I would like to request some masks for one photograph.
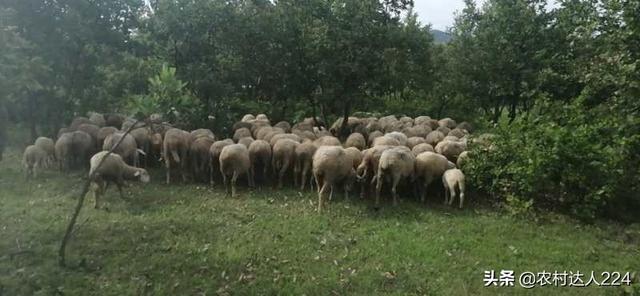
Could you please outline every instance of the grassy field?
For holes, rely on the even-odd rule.
[[[19,163],[19,151],[11,150],[0,165],[0,295],[228,295],[264,294],[309,295],[383,294],[406,295],[564,294],[573,295],[619,295],[632,292],[633,288],[608,287],[560,288],[483,287],[484,270],[514,269],[518,274],[523,271],[640,271],[640,240],[636,226],[623,226],[610,223],[587,225],[559,216],[550,215],[534,220],[515,219],[473,203],[464,210],[449,209],[434,203],[426,207],[406,198],[394,209],[387,202],[379,212],[371,210],[371,201],[344,201],[339,194],[330,204],[330,210],[320,215],[315,212],[316,194],[291,189],[279,191],[268,189],[250,191],[242,186],[239,198],[227,198],[220,189],[196,184],[167,186],[162,183],[162,171],[152,171],[153,183],[145,187],[136,184],[126,190],[131,201],[120,200],[113,186],[107,193],[104,204],[109,210],[93,210],[93,197],[88,198],[79,220],[79,227],[68,248],[69,269],[57,266],[57,250],[81,187],[81,173],[66,176],[50,170],[34,182],[25,182]]]

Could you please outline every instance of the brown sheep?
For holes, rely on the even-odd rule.
[[[294,184],[296,184],[299,177],[301,184],[300,190],[304,190],[307,181],[312,175],[312,166],[313,156],[317,149],[317,147],[311,140],[307,140],[302,143],[296,147],[295,151],[296,159],[296,163],[294,169]]]
[[[426,141],[424,138],[420,137],[411,137],[407,140],[407,145],[406,145],[409,149],[413,149],[416,145],[422,144],[427,142]]]
[[[58,162],[60,170],[63,171],[70,169],[72,163],[73,151],[73,134],[69,132],[68,133],[64,133],[59,137],[55,143],[55,152],[56,158]]]
[[[295,151],[300,142],[289,139],[284,138],[277,141],[273,147],[272,168],[278,175],[278,189],[282,188],[284,176],[295,164]]]
[[[173,164],[179,164],[180,168],[179,170],[184,183],[187,179],[186,172],[187,174],[187,154],[193,141],[192,135],[188,132],[173,127],[166,132],[163,143],[163,158],[165,162],[166,172],[166,183],[170,185],[171,168]]]
[[[209,161],[210,163],[210,149],[215,140],[212,136],[202,136],[195,139],[191,145],[189,151],[189,155],[190,161],[192,165],[192,172],[195,180],[205,181],[205,183],[208,178],[209,180],[210,172],[207,171],[210,169]]]
[[[289,139],[299,143],[303,142],[302,141],[302,139],[298,136],[294,134],[288,133],[284,134],[277,134],[272,137],[269,141],[273,148],[277,142],[282,139]]]
[[[385,150],[382,154],[378,165],[378,169],[376,177],[376,199],[375,203],[376,207],[379,207],[380,201],[380,192],[384,181],[388,179],[391,183],[391,188],[393,199],[393,206],[397,205],[397,187],[400,181],[404,179],[409,179],[409,181],[413,181],[415,174],[415,158],[408,148],[403,146],[399,146],[391,149]]]
[[[55,143],[52,139],[45,137],[38,137],[35,142],[34,145],[42,150],[46,153],[46,156],[44,166],[48,167],[52,166],[55,161]]]
[[[139,167],[139,152],[137,144],[135,138],[130,134],[126,134],[126,136],[124,132],[115,132],[106,138],[103,144],[103,150],[110,150],[119,142],[122,137],[124,137],[119,146],[114,149],[113,153],[120,155],[129,164],[134,166]]]
[[[44,167],[47,161],[47,152],[35,145],[29,145],[25,150],[23,155],[23,159],[22,163],[25,169],[25,176],[27,180],[31,177],[37,178],[37,173],[39,169]]]
[[[267,181],[268,175],[268,171],[272,156],[272,149],[269,143],[263,140],[254,140],[248,147],[251,166],[251,171],[250,175],[252,179],[251,178],[251,182],[255,187],[256,168],[262,168],[262,179]]]
[[[253,136],[250,129],[245,128],[240,128],[234,132],[233,139],[233,140],[236,144],[241,138],[249,137],[251,137]]]
[[[422,143],[417,145],[412,148],[412,153],[416,156],[422,153],[423,152],[433,152],[435,151],[432,145],[426,143]]]
[[[229,191],[229,182],[228,177],[231,177],[230,183],[232,197],[236,197],[236,183],[239,176],[243,174],[248,174],[249,186],[254,186],[251,182],[252,179],[250,173],[250,163],[249,152],[246,146],[239,144],[233,144],[224,147],[221,152],[219,160],[220,170],[223,177],[223,181],[227,194]]]
[[[381,137],[385,135],[381,132],[382,131],[376,130],[374,131],[369,133],[367,143],[369,147],[372,147],[375,139]]]
[[[457,124],[453,119],[449,118],[445,118],[440,120],[439,119],[438,123],[440,127],[446,127],[450,129],[452,129],[456,128]]]
[[[100,127],[94,124],[88,124],[84,123],[86,124],[81,124],[77,127],[76,131],[82,131],[90,135],[92,139],[92,145],[94,148],[95,146],[98,151],[101,147],[97,147],[97,138]]]
[[[421,198],[421,202],[425,202],[427,195],[429,185],[437,178],[443,175],[446,170],[455,168],[455,165],[443,156],[432,152],[425,152],[417,155],[415,166],[416,178],[421,181],[420,183],[420,190],[422,191]]]
[[[233,139],[225,139],[223,140],[217,141],[212,144],[209,151],[210,158],[209,162],[210,168],[210,184],[214,186],[214,174],[219,171],[219,157],[221,152],[224,147],[230,145],[234,144]]]
[[[96,151],[94,142],[91,136],[85,132],[81,131],[75,131],[71,133],[72,137],[72,148],[71,152],[76,160],[80,167],[88,167],[89,160],[92,154]]]
[[[352,166],[352,161],[349,155],[345,152],[343,148],[338,146],[321,146],[314,155],[312,164],[313,168],[313,173],[318,190],[318,212],[322,212],[324,198],[323,195],[330,189],[329,199],[331,200],[333,189],[340,182],[344,183],[345,199],[348,199],[348,192],[355,176],[355,172]]]
[[[194,140],[201,137],[207,137],[211,138],[215,140],[215,136],[213,132],[211,130],[207,129],[197,129],[190,132],[191,135]]]
[[[242,144],[249,148],[250,144],[255,140],[251,137],[244,137],[238,140],[238,144]]]
[[[283,129],[286,132],[284,133],[289,133],[291,131],[291,127],[290,123],[289,123],[285,121],[281,121],[277,123],[273,126],[275,127]]]
[[[144,152],[143,156],[144,160],[144,167],[148,166],[148,157],[151,152],[151,140],[152,132],[150,128],[147,127],[137,128],[130,131],[130,135],[136,140],[137,148]]]
[[[96,137],[96,146],[98,149],[102,149],[104,142],[105,139],[110,135],[118,131],[118,129],[114,127],[110,126],[106,126],[99,129],[99,130]]]
[[[111,182],[116,184],[121,198],[125,200],[122,188],[125,180],[132,180],[139,181],[143,183],[147,183],[150,181],[150,177],[145,169],[133,167],[126,164],[120,156],[116,154],[108,154],[108,151],[101,151],[94,155],[90,160],[90,166],[89,177],[92,183],[96,185],[97,189],[94,189],[95,204],[95,208],[99,209],[99,200],[106,190],[107,184]]]
[[[352,133],[346,140],[344,146],[345,148],[354,147],[358,149],[358,150],[362,150],[366,148],[367,143],[364,137],[361,133]]]
[[[435,130],[437,131],[433,131],[427,135],[426,139],[425,137],[426,142],[432,146],[435,146],[446,137],[445,136],[442,132]]]

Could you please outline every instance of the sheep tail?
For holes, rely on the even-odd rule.
[[[176,151],[174,150],[170,150],[170,152],[172,156],[172,157],[175,161],[176,163],[180,163],[180,157]]]

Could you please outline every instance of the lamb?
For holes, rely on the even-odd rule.
[[[170,185],[171,168],[172,164],[180,164],[180,173],[184,182],[186,182],[187,154],[193,140],[192,135],[188,132],[175,128],[170,128],[165,134],[163,145],[163,158],[165,162],[166,172],[166,183]]]
[[[397,206],[397,186],[400,181],[407,178],[413,182],[415,169],[415,158],[407,147],[399,146],[384,151],[380,158],[376,179],[376,199],[375,204],[378,209],[380,202],[380,193],[384,179],[390,179],[392,185],[393,205]]]
[[[426,139],[426,143],[431,144],[429,145],[435,146],[441,141],[445,138],[445,135],[441,132],[437,130],[435,131],[433,131],[427,135]]]
[[[346,140],[344,146],[345,148],[354,147],[358,149],[358,150],[362,150],[366,148],[366,141],[364,137],[361,133],[352,133]]]
[[[102,149],[104,142],[105,139],[110,135],[118,131],[118,129],[114,127],[110,126],[106,126],[99,129],[99,130],[96,137],[96,145],[98,149]]]
[[[209,150],[210,159],[208,163],[209,163],[210,167],[210,184],[214,186],[214,174],[219,171],[219,157],[221,152],[224,147],[230,145],[234,144],[233,140],[229,139],[225,139],[223,140],[217,141],[212,144]]]
[[[308,177],[312,175],[312,168],[313,156],[317,149],[317,145],[314,145],[313,141],[307,140],[302,143],[296,147],[295,152],[296,160],[296,164],[294,168],[294,184],[297,184],[297,179],[300,178],[301,184],[300,190],[304,190]]]
[[[339,139],[333,136],[322,136],[315,140],[314,143],[317,147],[324,146],[340,146],[342,145]]]
[[[404,146],[408,143],[407,142],[408,139],[406,135],[400,132],[393,132],[385,134],[386,137],[390,137],[396,139],[399,143],[399,145]]]
[[[189,153],[190,161],[192,165],[192,172],[195,179],[200,179],[204,178],[205,183],[211,173],[206,171],[211,168],[209,164],[210,158],[210,148],[215,141],[214,137],[208,136],[202,136],[195,139],[189,149]]]
[[[59,164],[59,168],[63,172],[67,170],[71,167],[72,160],[73,144],[73,134],[69,132],[64,134],[60,135],[55,143],[55,156]]]
[[[238,140],[238,144],[242,144],[249,148],[250,144],[255,140],[251,137],[244,137]]]
[[[219,160],[220,170],[223,177],[223,181],[227,194],[229,191],[229,182],[228,177],[231,176],[231,196],[236,197],[236,184],[238,177],[242,174],[248,174],[249,186],[254,186],[251,182],[252,178],[250,174],[250,165],[251,165],[248,148],[241,144],[233,144],[224,147],[221,152]]]
[[[406,146],[410,149],[412,149],[417,145],[421,144],[426,143],[426,140],[424,138],[420,137],[411,137],[409,138],[408,138]]]
[[[444,127],[446,127],[450,129],[454,129],[457,125],[457,124],[453,119],[449,118],[445,118],[438,121],[439,126]]]
[[[430,152],[434,152],[434,148],[430,144],[424,143],[416,145],[412,149],[412,153],[416,156],[422,153],[422,152],[426,152],[428,151]]]
[[[417,179],[422,180],[420,188],[422,192],[421,197],[421,202],[425,202],[427,195],[429,185],[437,178],[443,175],[446,170],[455,168],[455,165],[442,155],[431,152],[425,152],[420,154],[416,157],[415,170]]]
[[[444,155],[448,159],[453,162],[455,162],[459,155],[467,149],[466,144],[462,142],[447,141],[443,141],[437,144],[434,150],[438,153]]]
[[[25,169],[25,176],[27,180],[31,177],[37,178],[37,173],[38,169],[43,168],[47,160],[48,153],[36,145],[29,145],[25,150],[23,156],[23,160],[22,162]]]
[[[459,191],[459,208],[462,209],[464,200],[465,184],[465,177],[461,170],[457,169],[450,169],[445,171],[442,177],[443,184],[445,189],[445,204],[451,206],[453,202],[456,197],[456,186]]]
[[[290,123],[289,123],[285,121],[280,121],[273,126],[279,128],[283,129],[286,133],[287,133],[291,131],[291,127]]]
[[[150,128],[146,127],[137,128],[130,131],[130,135],[136,140],[137,148],[144,152],[143,157],[144,155],[144,166],[147,167],[148,159],[147,155],[151,153],[151,140],[152,132]]]
[[[294,134],[289,133],[285,133],[285,134],[280,133],[275,135],[269,140],[270,144],[273,147],[279,140],[284,139],[289,139],[299,143],[303,142],[302,141],[302,139],[298,136]]]
[[[384,136],[384,135],[381,131],[377,130],[376,130],[369,133],[367,143],[369,147],[372,147],[375,140],[377,138]]]
[[[55,161],[55,143],[52,139],[45,137],[38,137],[35,142],[34,145],[39,148],[46,153],[45,163],[44,164],[48,167],[52,165]]]
[[[461,169],[464,167],[465,163],[467,163],[469,159],[469,151],[463,151],[458,157],[456,163],[456,167],[460,169]]]
[[[348,192],[355,176],[355,172],[352,166],[353,162],[349,156],[342,147],[336,146],[321,146],[314,155],[312,164],[313,168],[313,173],[318,190],[318,213],[321,213],[323,206],[323,196],[330,187],[331,191],[329,198],[331,200],[333,189],[339,182],[344,182],[345,198],[348,199]]]
[[[255,186],[255,172],[257,167],[261,167],[263,172],[262,177],[265,181],[268,176],[268,171],[272,156],[272,150],[271,145],[267,142],[263,140],[254,140],[249,146],[249,156],[251,165],[250,172],[251,179],[251,183]]]
[[[121,156],[112,153],[108,155],[108,151],[101,151],[94,155],[90,160],[90,166],[89,177],[92,183],[98,187],[94,189],[95,204],[95,208],[99,209],[99,200],[106,190],[108,182],[115,183],[118,189],[121,198],[125,200],[122,188],[125,180],[133,180],[145,183],[150,182],[150,177],[145,169],[130,166],[125,163]]]
[[[396,139],[391,137],[383,136],[384,137],[379,137],[374,140],[373,143],[372,147],[379,146],[400,146],[400,142]]]
[[[119,146],[114,149],[113,152],[119,155],[128,162],[128,164],[139,167],[139,152],[136,140],[131,134],[126,134],[126,136],[124,132],[115,132],[106,138],[103,144],[103,150],[110,150],[124,137]]]
[[[273,146],[272,168],[278,175],[278,189],[282,188],[284,176],[289,169],[294,165],[295,161],[295,151],[299,143],[296,141],[289,139],[280,139]]]

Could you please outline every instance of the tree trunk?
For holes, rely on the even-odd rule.
[[[512,102],[510,106],[509,115],[509,124],[510,124],[515,120],[517,112],[517,106],[516,102]]]

